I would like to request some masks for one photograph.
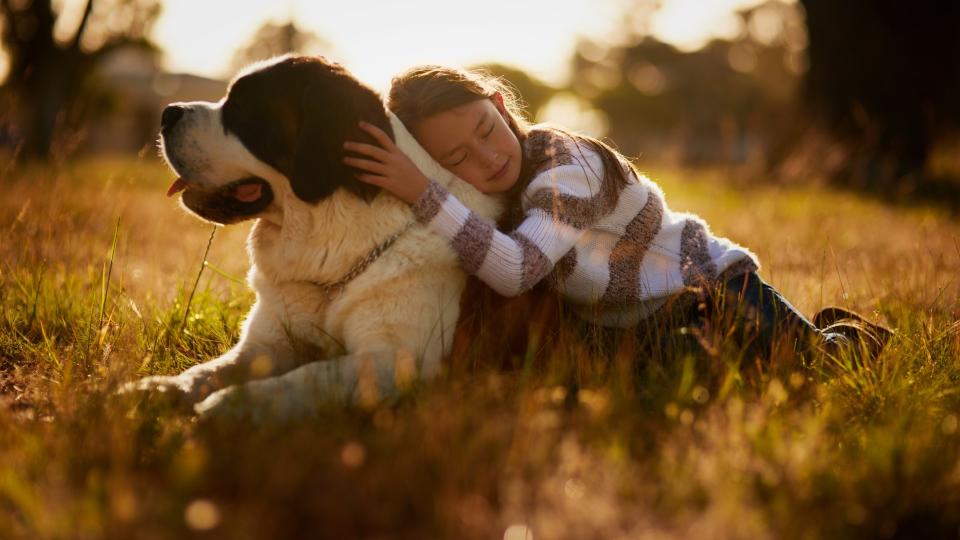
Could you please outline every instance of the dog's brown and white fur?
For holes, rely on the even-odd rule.
[[[182,204],[203,219],[225,224],[256,219],[247,243],[251,264],[247,280],[256,293],[256,302],[246,319],[238,343],[224,355],[170,377],[148,377],[133,384],[136,390],[172,394],[204,417],[234,413],[241,396],[253,417],[289,418],[307,415],[323,401],[381,397],[392,394],[407,381],[435,376],[452,342],[465,276],[446,241],[418,224],[408,229],[373,264],[329,298],[320,284],[336,282],[377,246],[415,221],[407,204],[357,181],[342,163],[343,141],[367,139],[356,123],[361,119],[391,131],[396,143],[428,177],[438,180],[479,214],[492,218],[499,214],[499,202],[481,194],[433,161],[396,117],[386,111],[379,97],[339,66],[320,58],[287,56],[249,69],[232,83],[224,99],[217,103],[196,102],[171,105],[161,133],[164,156],[180,177],[171,191],[183,189]]]

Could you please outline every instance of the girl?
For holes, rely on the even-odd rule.
[[[822,311],[814,320],[828,328],[818,329],[758,276],[759,263],[752,251],[713,234],[699,216],[670,210],[658,185],[635,171],[631,163],[601,141],[555,128],[526,125],[511,92],[495,78],[435,65],[413,69],[393,80],[388,106],[437,162],[482,192],[506,196],[511,232],[500,232],[495,225],[473,214],[442,187],[424,176],[381,130],[369,124],[360,124],[381,146],[347,141],[345,163],[359,170],[358,179],[386,189],[410,204],[417,219],[448,239],[465,269],[504,296],[517,296],[545,279],[589,320],[606,327],[631,327],[637,323],[679,314],[684,323],[700,330],[721,325],[733,325],[741,345],[760,355],[769,356],[776,336],[785,336],[798,352],[816,348],[832,353],[860,342],[872,356],[878,354],[888,334],[886,330],[838,307]]]

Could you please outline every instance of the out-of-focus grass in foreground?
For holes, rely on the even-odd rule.
[[[839,364],[810,370],[786,359],[763,369],[733,366],[724,356],[690,355],[668,364],[633,359],[590,357],[572,348],[513,372],[453,358],[447,374],[410,395],[371,410],[328,407],[316,418],[296,426],[211,433],[164,411],[137,410],[111,394],[118,383],[148,374],[173,374],[232,346],[253,294],[241,282],[247,263],[243,242],[248,226],[218,229],[197,287],[195,283],[212,230],[162,196],[170,176],[154,161],[102,160],[77,163],[59,171],[32,167],[0,183],[0,536],[22,538],[317,538],[810,538],[951,536],[960,534],[960,283],[960,222],[924,207],[894,208],[815,188],[732,187],[716,172],[654,171],[674,209],[699,212],[718,233],[747,245],[762,257],[762,275],[807,315],[826,304],[840,304],[886,320],[899,331],[879,360],[868,365]],[[571,372],[580,386],[575,395],[569,383]]]

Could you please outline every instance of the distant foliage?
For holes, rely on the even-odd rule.
[[[0,0],[0,41],[9,59],[10,70],[0,98],[0,145],[13,145],[16,153],[28,158],[49,158],[66,153],[72,145],[76,130],[95,99],[90,99],[103,91],[92,77],[98,64],[112,51],[131,46],[153,49],[147,37],[160,11],[160,0],[88,0],[84,2],[58,2],[54,0],[38,0],[28,1]]]
[[[744,31],[734,40],[715,40],[692,52],[679,50],[650,36],[642,20],[631,23],[627,37],[619,43],[599,42],[585,39],[580,42],[573,59],[573,91],[608,116],[611,137],[627,154],[643,154],[655,160],[685,163],[727,163],[740,164],[757,159],[768,151],[767,141],[790,121],[800,79],[805,68],[803,16],[793,5],[772,1],[739,13]]]
[[[809,41],[810,70],[806,78],[805,99],[846,150],[846,159],[838,162],[833,174],[841,180],[868,188],[888,189],[899,183],[928,183],[932,179],[923,177],[935,143],[946,134],[955,133],[960,123],[960,26],[960,3],[931,0],[906,3],[866,0],[837,1],[829,0],[800,0],[806,12]]]
[[[317,34],[297,26],[291,21],[284,23],[267,22],[258,29],[247,44],[242,47],[234,54],[229,72],[230,76],[251,63],[284,54],[291,53],[313,55],[329,55],[335,50],[331,43]]]

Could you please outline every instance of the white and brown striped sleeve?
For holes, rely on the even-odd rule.
[[[571,227],[558,223],[544,212],[536,212],[526,218],[514,232],[505,234],[497,230],[493,222],[475,214],[441,185],[433,181],[413,206],[413,212],[418,220],[449,240],[465,271],[475,275],[494,290],[505,296],[516,296],[531,288],[551,271],[555,262],[572,248],[580,233]]]
[[[449,240],[457,253],[464,270],[475,275],[503,296],[516,296],[529,289],[550,273],[557,262],[572,249],[591,222],[596,212],[587,212],[570,219],[557,215],[558,206],[554,200],[564,191],[553,189],[548,193],[533,193],[532,200],[543,202],[529,207],[525,218],[516,230],[508,234],[497,231],[494,223],[474,214],[444,188],[433,181],[412,209],[418,219]],[[549,171],[554,182],[583,183],[581,167],[562,167]],[[580,204],[568,195],[563,195],[563,202],[582,210],[587,201]]]

